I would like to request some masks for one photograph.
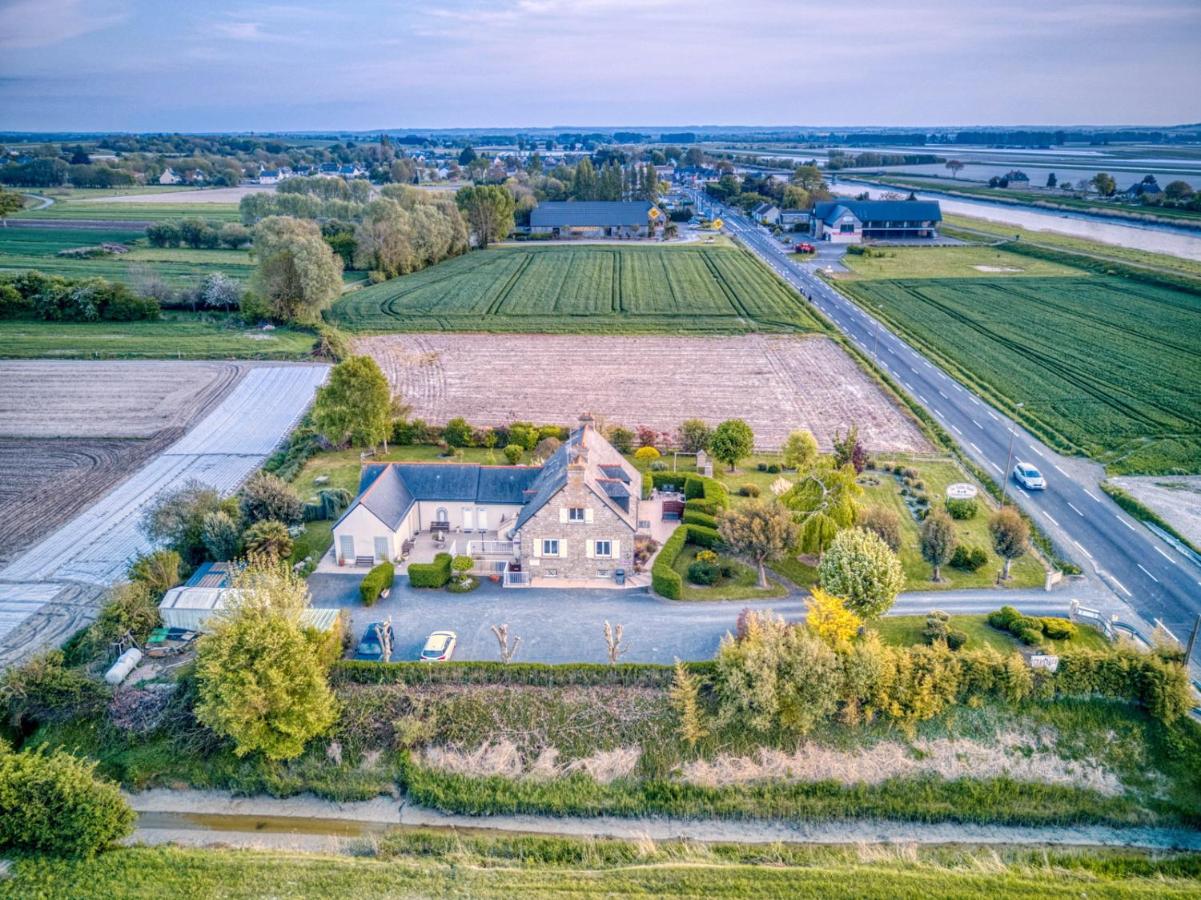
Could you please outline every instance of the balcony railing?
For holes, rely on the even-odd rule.
[[[472,556],[517,556],[520,551],[520,543],[511,541],[487,540],[469,540],[466,544],[466,554]]]

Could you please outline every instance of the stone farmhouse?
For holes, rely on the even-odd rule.
[[[596,430],[587,415],[555,453],[540,466],[499,466],[445,463],[385,463],[364,465],[358,495],[333,528],[335,561],[342,566],[369,566],[388,559],[428,563],[438,551],[475,557],[477,572],[501,576],[506,587],[619,583],[633,568],[635,534],[650,531],[650,523],[639,518],[642,489],[642,475]]]

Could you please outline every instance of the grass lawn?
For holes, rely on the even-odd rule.
[[[1201,406],[1193,374],[1201,369],[1201,292],[1101,273],[1033,274],[1034,265],[1053,265],[1022,255],[978,248],[897,248],[892,256],[852,262],[862,274],[837,280],[838,288],[891,324],[934,359],[1063,452],[1091,455],[1115,473],[1188,474],[1201,471]],[[1019,274],[946,275],[982,253],[1003,266],[1024,269]],[[933,275],[914,274],[925,266]]]
[[[119,221],[149,222],[194,217],[215,221],[239,221],[239,208],[237,203],[180,203],[162,202],[140,203],[120,201],[104,202],[107,198],[196,190],[195,186],[135,186],[109,189],[49,189],[45,191],[31,190],[27,192],[53,198],[55,203],[43,209],[27,208],[11,218],[16,219],[29,219]]]
[[[766,599],[785,596],[788,591],[783,585],[770,581],[767,589],[757,587],[757,572],[753,567],[724,554],[719,554],[718,565],[733,567],[734,573],[731,578],[720,577],[713,586],[704,586],[691,583],[688,578],[688,567],[696,558],[697,552],[704,549],[688,543],[673,563],[673,569],[683,578],[683,591],[682,600],[743,600]]]
[[[1147,853],[1133,850],[900,848],[721,845],[641,842],[525,836],[482,837],[409,831],[367,842],[356,856],[220,849],[120,848],[85,860],[24,856],[15,859],[11,878],[0,883],[0,898],[60,897],[89,898],[158,898],[166,894],[237,899],[268,896],[326,897],[375,896],[553,897],[624,896],[755,898],[916,898],[920,897],[1073,898],[1082,896],[1170,898],[1195,896],[1201,860],[1197,854]]]
[[[1009,653],[1016,649],[1031,649],[1006,632],[995,629],[988,625],[986,615],[951,615],[950,620],[950,629],[964,632],[969,637],[963,649],[980,649],[988,645],[1002,653]],[[906,646],[924,643],[925,616],[886,616],[872,623],[872,627],[878,632],[885,643],[897,646]],[[1070,648],[1104,649],[1110,645],[1104,635],[1086,625],[1079,625],[1077,636],[1067,640],[1056,640],[1044,639],[1043,645],[1055,652]]]
[[[844,255],[842,262],[852,273],[835,277],[836,282],[861,279],[932,278],[973,278],[1012,279],[1018,277],[1086,276],[1085,270],[1054,262],[1018,255],[992,246],[964,246],[960,247],[874,247],[872,256]]]
[[[168,310],[160,320],[149,322],[105,322],[71,323],[24,320],[0,320],[0,358],[167,358],[200,359],[223,358],[299,360],[311,358],[314,341],[314,333],[300,328],[279,327],[269,332],[235,326],[229,318],[220,314],[197,314]]]
[[[1048,231],[1033,231],[1016,225],[957,215],[944,215],[943,227],[939,230],[947,236],[975,240],[999,239],[1012,240],[1016,237],[1023,242],[1042,245],[1073,253],[1077,253],[1102,259],[1109,259],[1201,278],[1201,261],[1165,254],[1160,254],[1098,242]]]
[[[559,333],[728,333],[820,331],[822,326],[809,314],[802,300],[757,259],[742,249],[722,246],[592,245],[584,246],[510,246],[474,252],[406,276],[358,290],[338,301],[329,313],[331,320],[349,330],[367,332],[446,330]]]
[[[993,553],[987,521],[993,510],[983,490],[978,495],[979,510],[973,519],[954,521],[954,527],[959,544],[984,548],[989,559],[978,571],[974,572],[943,566],[941,583],[931,582],[932,569],[920,554],[920,525],[910,512],[901,493],[902,483],[893,475],[877,471],[866,471],[860,480],[864,489],[863,504],[891,508],[896,512],[901,523],[901,548],[899,553],[907,578],[905,590],[929,590],[992,587],[1002,567],[1002,560]],[[916,468],[932,507],[945,500],[947,486],[951,483],[969,481],[955,463],[949,460],[911,462],[901,458],[888,460]],[[1028,553],[1014,562],[1011,568],[1011,579],[1005,586],[1018,588],[1041,587],[1045,580],[1045,571],[1036,557]],[[877,484],[862,484],[875,480]]]

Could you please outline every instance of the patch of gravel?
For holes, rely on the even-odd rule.
[[[1126,476],[1109,479],[1112,483],[1126,491],[1155,512],[1195,546],[1201,547],[1201,475],[1185,476]]]

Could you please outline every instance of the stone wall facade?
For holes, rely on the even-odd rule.
[[[521,528],[521,556],[524,567],[538,584],[550,587],[555,579],[612,581],[615,570],[620,568],[630,575],[633,569],[635,531],[586,482],[582,466],[571,466],[569,470],[567,484]],[[596,557],[595,550],[597,541],[610,541],[613,553],[609,558]],[[559,556],[551,556],[543,553],[543,540],[558,540]],[[572,508],[585,510],[585,521],[572,521],[566,511]],[[636,523],[638,498],[630,497]]]

